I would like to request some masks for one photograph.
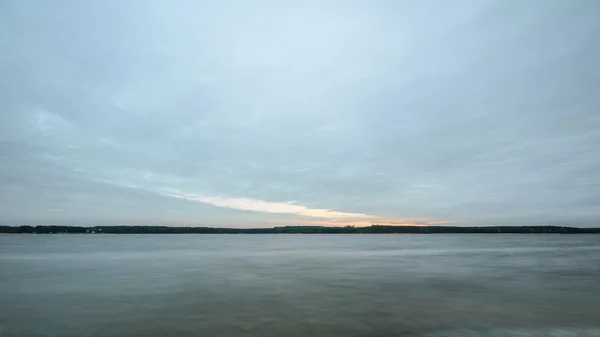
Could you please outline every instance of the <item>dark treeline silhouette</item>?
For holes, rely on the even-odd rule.
[[[195,227],[145,226],[98,226],[92,227],[70,226],[25,226],[0,226],[0,233],[15,234],[55,234],[59,233],[78,234],[212,234],[500,234],[600,234],[600,228],[586,228],[555,226],[498,226],[476,227],[441,226],[391,226],[375,225],[363,227],[346,226],[342,227],[306,226],[289,226],[269,228],[229,228]]]

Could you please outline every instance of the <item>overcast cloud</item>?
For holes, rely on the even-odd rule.
[[[485,225],[564,224],[579,226],[600,226],[600,2],[595,0],[515,1],[157,1],[5,0],[0,3],[0,224],[139,224],[249,226],[296,224],[368,224],[372,223]]]

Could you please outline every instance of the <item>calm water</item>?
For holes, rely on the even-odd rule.
[[[533,235],[529,236],[499,235],[232,235],[0,235],[0,336],[290,336],[332,337],[455,336],[600,336],[600,236]]]

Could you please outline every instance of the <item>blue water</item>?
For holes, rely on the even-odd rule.
[[[600,235],[223,235],[0,235],[0,336],[309,336],[313,337],[472,336],[545,336],[600,336]]]

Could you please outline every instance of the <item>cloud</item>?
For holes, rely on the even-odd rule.
[[[44,133],[44,132],[55,131],[63,131],[70,125],[61,115],[40,109],[35,112],[34,119],[32,122],[33,130]]]
[[[240,210],[256,212],[290,214],[297,215],[303,217],[310,217],[332,219],[344,219],[371,218],[371,215],[356,213],[351,213],[335,211],[328,209],[315,209],[295,204],[295,202],[269,202],[260,200],[243,198],[202,197],[191,194],[177,193],[166,193],[163,195],[192,201],[196,201],[215,206]]]
[[[600,36],[599,1],[555,1],[539,7],[516,0],[478,2],[374,2],[318,1],[285,2],[269,1],[227,3],[185,0],[168,3],[140,1],[118,2],[37,1],[34,6],[18,0],[0,0],[0,44],[6,52],[0,59],[0,223],[58,221],[88,224],[129,222],[173,224],[177,222],[226,226],[317,223],[329,225],[375,223],[485,225],[568,224],[593,227],[600,217],[600,119],[598,98],[600,46],[593,42]]]

